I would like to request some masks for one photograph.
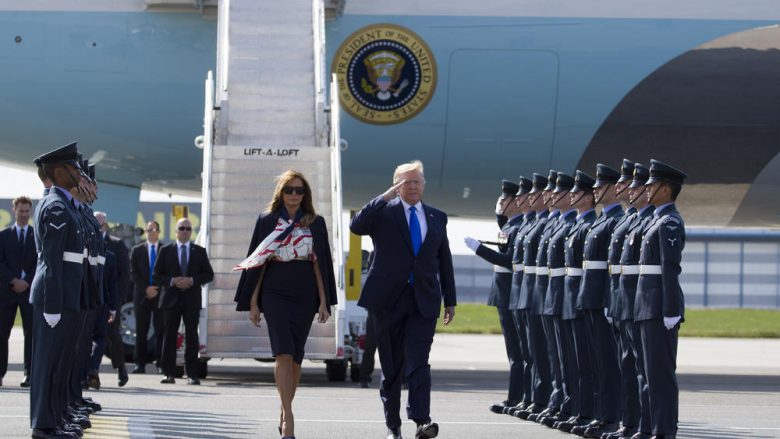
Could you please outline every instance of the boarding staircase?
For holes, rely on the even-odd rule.
[[[272,358],[265,324],[259,329],[249,322],[248,314],[235,311],[234,295],[240,274],[232,270],[246,255],[257,217],[269,202],[275,185],[275,177],[290,168],[301,171],[312,185],[315,208],[327,221],[338,281],[342,285],[340,160],[338,144],[338,105],[326,100],[326,77],[324,69],[324,6],[321,0],[290,0],[280,1],[230,0],[220,2],[218,14],[218,65],[215,81],[210,73],[206,85],[202,240],[208,252],[216,276],[204,296],[204,311],[201,317],[201,356],[213,358]],[[326,325],[314,323],[306,348],[306,358],[324,360],[344,358],[344,314],[341,306]]]

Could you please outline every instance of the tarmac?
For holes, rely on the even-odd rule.
[[[214,360],[209,363],[209,375],[200,386],[189,386],[183,378],[173,385],[162,385],[150,365],[145,375],[132,375],[124,388],[117,387],[116,373],[105,360],[101,370],[102,390],[85,392],[103,405],[104,410],[91,417],[93,428],[86,431],[84,438],[278,438],[279,404],[273,380],[273,364],[246,360]],[[750,339],[687,339],[679,342],[678,375],[680,390],[680,411],[679,438],[780,438],[780,340]],[[508,372],[501,336],[440,334],[436,336],[431,355],[433,384],[432,417],[440,426],[440,439],[491,438],[558,438],[574,437],[534,423],[492,413],[487,409],[491,403],[504,399]],[[379,372],[375,372],[371,388],[363,389],[355,382],[327,382],[323,364],[305,361],[302,382],[294,402],[296,437],[300,439],[318,439],[385,438],[385,430],[378,390]],[[22,338],[20,329],[14,328],[10,343],[10,365],[0,390],[0,438],[30,438],[28,391],[18,386],[22,378]],[[413,422],[409,421],[403,425],[403,437],[414,438]]]

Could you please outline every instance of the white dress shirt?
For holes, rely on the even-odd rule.
[[[424,242],[426,236],[427,230],[427,222],[424,211],[423,206],[421,201],[418,201],[414,206],[416,210],[416,214],[420,225],[421,232],[422,242]],[[413,205],[409,204],[402,199],[401,200],[402,204],[404,208],[404,212],[407,223],[407,225],[409,224],[410,214],[409,208]]]

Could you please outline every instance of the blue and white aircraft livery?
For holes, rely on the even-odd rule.
[[[685,169],[691,177],[679,203],[690,225],[780,226],[780,210],[775,195],[780,186],[780,81],[780,2],[773,0],[662,0],[651,2],[616,0],[461,0],[391,1],[345,0],[342,13],[326,23],[328,67],[341,81],[342,135],[350,145],[343,155],[344,205],[354,208],[386,186],[394,165],[415,158],[425,162],[426,196],[452,215],[485,216],[491,214],[497,180],[553,169],[571,173],[577,168],[594,172],[597,161],[617,166],[623,157],[647,164],[652,157]],[[202,132],[203,84],[207,70],[215,70],[217,31],[215,8],[162,7],[158,4],[191,4],[195,2],[135,0],[25,1],[0,0],[0,132],[1,161],[31,167],[30,159],[72,138],[97,162],[104,177],[101,202],[137,205],[140,186],[178,191],[199,191],[202,159],[192,140]]]

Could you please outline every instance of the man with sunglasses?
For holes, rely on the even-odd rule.
[[[133,300],[136,323],[136,338],[134,356],[136,366],[132,369],[132,374],[145,374],[146,364],[152,360],[159,366],[160,351],[162,346],[163,322],[162,316],[163,312],[158,309],[159,301],[160,285],[154,282],[153,271],[156,260],[160,252],[160,245],[159,241],[160,225],[153,220],[148,222],[146,229],[147,240],[133,247],[131,254],[131,273],[134,285]],[[150,327],[153,327],[155,339],[154,354],[153,358],[149,358],[148,345],[148,334]]]
[[[176,358],[178,329],[183,319],[185,330],[185,368],[188,378],[188,384],[199,385],[197,361],[199,348],[198,325],[202,303],[201,286],[212,281],[214,274],[205,249],[191,242],[192,224],[188,218],[181,218],[177,223],[177,237],[176,241],[161,248],[155,263],[153,274],[154,283],[162,286],[158,306],[163,312],[163,338],[160,362],[164,377],[161,381],[162,385],[175,383]]]

